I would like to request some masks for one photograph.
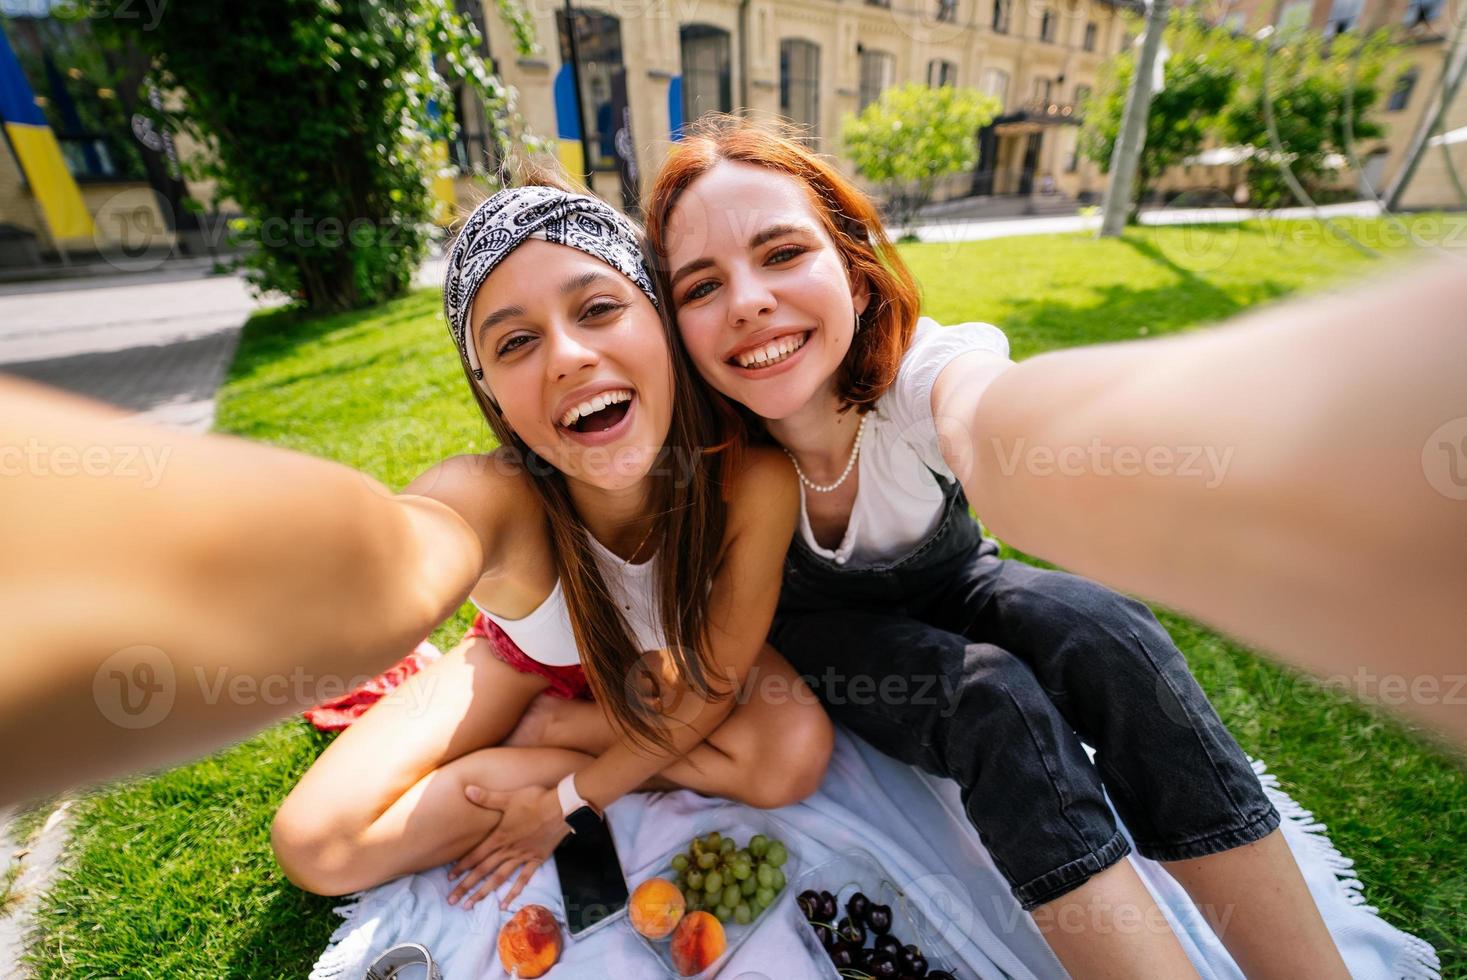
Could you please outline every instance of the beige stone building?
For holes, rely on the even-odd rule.
[[[608,126],[623,88],[639,189],[645,193],[681,125],[710,110],[778,114],[809,130],[818,149],[840,157],[842,120],[875,99],[889,86],[909,82],[972,87],[995,95],[1004,111],[978,138],[983,155],[976,173],[958,175],[945,183],[938,196],[1098,194],[1104,182],[1094,166],[1076,155],[1080,103],[1094,87],[1101,62],[1128,42],[1117,5],[1093,0],[757,0],[592,0],[577,8],[577,49],[586,149],[567,135],[561,159],[573,170],[589,153],[597,192],[621,204],[622,183]],[[513,57],[508,31],[491,16],[484,20],[497,70],[519,91],[521,109],[531,128],[542,134],[570,134],[574,126],[574,85],[564,7],[546,2],[532,7],[543,52],[533,57]],[[476,164],[473,128],[457,155],[460,163]]]

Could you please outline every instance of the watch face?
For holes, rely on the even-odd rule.
[[[566,817],[566,821],[577,834],[593,832],[601,826],[602,820],[590,806],[581,806]]]

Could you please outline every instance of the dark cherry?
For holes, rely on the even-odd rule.
[[[916,947],[908,945],[901,953],[899,960],[906,971],[919,978],[928,976],[928,964],[924,956],[920,952],[916,952]]]
[[[821,944],[822,948],[828,951],[834,944],[837,940],[833,929],[829,924],[821,922],[812,923],[812,927]]]
[[[807,890],[798,896],[797,903],[802,913],[807,920],[817,919],[820,901],[818,894],[811,890]]]
[[[889,934],[877,937],[873,942],[873,947],[878,950],[884,951],[890,955],[895,959],[899,958],[903,950],[902,943],[895,937]]]
[[[854,965],[853,949],[848,944],[842,941],[837,941],[828,951],[832,963],[838,968],[848,968]]]
[[[840,938],[850,943],[854,946],[864,946],[867,936],[865,928],[858,922],[854,922],[848,917],[843,917],[836,927],[836,931]]]
[[[957,980],[954,974],[944,970],[938,970],[927,973],[925,980]]]
[[[890,955],[880,951],[875,951],[871,955],[867,970],[871,975],[879,980],[895,980],[899,974],[898,965]]]
[[[827,891],[822,891],[820,894],[819,918],[824,921],[834,922],[838,912],[837,898]]]
[[[852,950],[853,966],[859,970],[868,970],[872,951],[864,947],[859,947]]]
[[[892,923],[892,916],[890,907],[885,905],[877,905],[873,904],[866,910],[865,923],[870,930],[879,935],[884,935],[890,931]]]
[[[858,921],[862,920],[865,910],[871,903],[867,896],[860,892],[856,892],[848,901],[846,905],[846,909],[851,918]]]

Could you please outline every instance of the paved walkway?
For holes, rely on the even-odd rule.
[[[260,304],[250,296],[243,280],[234,276],[200,276],[181,280],[166,273],[0,286],[0,370],[46,383],[141,413],[145,418],[202,432],[212,424],[215,392],[231,361],[241,325]]]
[[[43,825],[26,841],[15,840],[10,827],[15,811],[0,811],[0,966],[9,980],[21,980],[30,976],[20,965],[35,912],[58,874],[63,850],[69,834],[71,801],[63,799],[52,807]]]
[[[938,218],[925,223],[917,229],[916,236],[923,242],[949,243],[1025,235],[1094,231],[1100,224],[1100,215],[1086,216],[1072,215],[977,220],[961,218]],[[1287,208],[1270,212],[1237,208],[1165,208],[1143,211],[1139,219],[1145,225],[1218,224],[1266,217],[1272,220],[1296,220],[1313,218],[1354,216],[1373,217],[1382,213],[1374,202],[1353,202],[1312,208]]]

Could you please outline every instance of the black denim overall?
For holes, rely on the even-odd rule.
[[[890,756],[958,782],[966,813],[1024,909],[1052,901],[1125,856],[1131,850],[1104,799],[1106,790],[1142,855],[1162,861],[1200,857],[1263,838],[1281,821],[1246,758],[1191,675],[1180,652],[1145,605],[1079,577],[997,557],[998,548],[971,517],[960,485],[933,472],[944,493],[944,513],[936,528],[906,556],[872,566],[849,568],[814,554],[797,532],[789,552],[770,642],[801,672],[835,718]],[[1092,765],[1081,741],[1097,751]]]

